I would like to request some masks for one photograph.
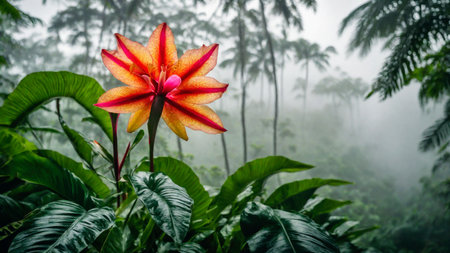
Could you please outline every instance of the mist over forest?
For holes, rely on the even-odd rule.
[[[154,157],[172,157],[190,166],[211,196],[221,196],[223,184],[247,162],[275,155],[312,165],[313,169],[296,173],[281,173],[265,179],[264,187],[255,199],[264,203],[282,185],[313,178],[336,179],[352,182],[327,186],[311,192],[310,198],[324,198],[341,201],[326,211],[327,217],[345,217],[357,223],[348,224],[346,237],[328,228],[323,215],[313,214],[314,199],[297,211],[307,215],[331,235],[337,243],[340,252],[449,252],[450,219],[449,214],[449,148],[450,123],[448,95],[450,90],[449,51],[450,4],[448,0],[385,1],[381,0],[260,1],[230,0],[207,1],[59,0],[2,0],[0,12],[0,104],[5,108],[22,79],[31,73],[43,71],[67,71],[92,77],[107,91],[124,85],[111,74],[102,62],[102,49],[113,50],[117,48],[115,33],[145,45],[153,31],[162,23],[167,23],[173,33],[179,59],[187,50],[219,43],[217,65],[208,75],[229,86],[222,97],[208,106],[216,112],[227,131],[220,134],[208,134],[187,128],[189,140],[185,141],[162,120],[157,124]],[[97,142],[112,154],[114,144],[76,99],[62,99],[61,95],[40,105],[17,124],[0,120],[0,126],[8,128],[34,144],[38,150],[54,150],[89,168],[108,172],[102,152],[95,149]],[[146,133],[125,160],[122,175],[130,175],[148,161],[149,137],[145,123],[141,128]],[[239,230],[231,220],[221,227],[219,239],[225,253],[248,247],[254,253],[252,243],[225,238]],[[133,143],[140,130],[130,133],[126,131],[130,114],[120,113],[117,130],[119,153],[123,153],[129,142]],[[12,179],[11,174],[1,173],[1,194],[18,201],[28,201],[11,188],[10,180],[18,180],[22,184],[40,184],[30,179]],[[63,126],[69,126],[93,146],[88,163]],[[167,252],[171,234],[162,229],[167,234],[146,248],[140,244],[138,252]],[[152,219],[144,211],[145,202],[134,212],[134,205],[122,208],[130,211],[124,222],[142,217],[146,221]],[[2,251],[19,246],[13,236],[22,230],[1,237]],[[2,148],[1,160],[10,171],[14,160],[7,148]],[[197,242],[206,250],[192,252],[217,252],[218,245],[210,246],[211,239]],[[83,252],[106,252],[89,242]],[[109,173],[103,180],[111,189],[115,189],[113,179]],[[436,18],[429,26],[414,23],[427,22],[428,14]],[[132,193],[129,186],[122,188],[123,196]],[[193,232],[189,232],[186,241],[195,242]],[[286,203],[274,207],[291,210]],[[7,13],[12,5],[18,14]],[[236,208],[233,204],[229,215],[222,216],[229,218]],[[156,229],[149,238],[159,238]],[[138,227],[136,233],[142,235],[144,228]],[[61,194],[44,183],[54,194]],[[11,113],[0,109],[3,117]],[[401,44],[411,46],[402,51]],[[2,139],[7,143],[14,143],[9,139]],[[2,222],[2,227],[11,222]]]

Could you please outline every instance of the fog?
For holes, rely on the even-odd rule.
[[[376,43],[368,54],[361,58],[358,51],[349,52],[348,47],[355,26],[346,29],[342,35],[338,34],[341,20],[366,0],[320,0],[316,12],[300,6],[304,29],[300,32],[294,26],[288,29],[288,40],[295,41],[301,38],[317,43],[323,48],[334,46],[338,54],[330,54],[329,65],[325,71],[319,71],[314,65],[310,65],[308,99],[305,117],[302,116],[303,102],[296,87],[298,78],[304,78],[305,70],[292,57],[286,61],[281,89],[278,154],[317,166],[312,172],[303,174],[297,177],[321,176],[326,177],[339,177],[350,181],[355,180],[353,173],[338,170],[348,166],[354,166],[359,170],[392,186],[395,196],[405,203],[421,189],[420,178],[431,175],[431,169],[437,157],[435,152],[419,152],[418,147],[423,131],[441,117],[443,110],[443,103],[430,104],[421,108],[418,97],[419,83],[413,83],[384,101],[380,100],[377,94],[367,99],[359,98],[351,112],[342,102],[336,108],[329,97],[312,92],[321,79],[328,76],[340,77],[345,73],[352,78],[360,78],[369,85],[375,80],[390,50],[382,50],[382,43]],[[265,76],[248,85],[246,106],[249,155],[249,160],[272,155],[272,130],[270,126],[273,118],[273,86]],[[209,75],[229,84],[228,92],[210,106],[218,112],[227,131],[224,135],[228,146],[231,172],[243,165],[242,150],[242,133],[240,119],[241,84],[238,77],[233,76],[233,69],[216,67]],[[202,181],[213,185],[225,180],[223,151],[220,136],[187,129],[189,141],[182,141],[183,161],[196,168]],[[17,39],[27,39],[31,35],[36,39],[43,39],[50,34],[47,28],[55,14],[69,6],[66,2],[49,0],[45,5],[35,0],[24,0],[16,3],[22,10],[43,20],[43,25],[23,29],[17,35]],[[158,135],[164,144],[157,145],[156,154],[178,156],[177,138],[161,120]],[[213,1],[206,5],[200,5],[193,9],[199,16],[204,15],[217,25],[227,26],[235,14],[215,12],[219,2]],[[58,48],[64,56],[64,61],[69,61],[83,46],[60,42]],[[125,131],[129,115],[121,115],[119,126],[120,145],[123,150],[132,136]],[[221,38],[218,64],[230,57],[225,52],[234,45],[231,39]],[[94,43],[93,48],[115,49],[113,34],[105,33],[105,38],[99,46]],[[384,193],[370,192],[375,189],[365,189],[365,182],[354,182],[354,186],[348,186],[347,190],[358,189],[375,198]],[[71,70],[67,64],[49,63],[49,66],[35,66],[35,70]],[[281,19],[274,17],[270,25],[270,31],[277,36],[281,36]],[[101,63],[99,51],[91,53],[97,58],[93,68],[99,69],[102,74],[109,74]],[[135,153],[134,163],[147,154],[146,140]],[[105,140],[94,133],[83,132],[88,139]],[[108,83],[98,80],[107,89],[119,86],[119,82]],[[150,33],[146,33],[137,38],[129,37],[144,44]],[[10,70],[21,77],[25,76],[17,66]],[[55,140],[49,143],[47,148],[58,147],[59,143]],[[77,123],[82,117],[74,115],[69,121]],[[66,102],[68,107],[76,111],[78,107],[70,102]],[[288,175],[282,175],[281,181],[293,181]],[[62,40],[67,39],[68,31],[62,31]],[[334,168],[334,158],[339,160],[340,165]],[[352,154],[358,154],[358,158],[352,161]],[[158,13],[171,12],[162,8]],[[62,151],[69,153],[68,149],[62,147]],[[172,20],[165,20],[170,27]],[[198,42],[207,44],[213,41]],[[217,174],[206,175],[212,171]],[[176,43],[178,34],[174,34]],[[56,69],[48,68],[56,65]]]

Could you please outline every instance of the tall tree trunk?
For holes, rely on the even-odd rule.
[[[280,102],[281,100],[280,107],[283,108],[284,108],[284,75],[285,59],[284,55],[284,51],[283,49],[282,56],[282,62],[280,68],[281,66],[280,73]]]
[[[179,160],[182,161],[183,161],[183,158],[182,145],[180,138],[177,136],[176,135],[177,141],[178,150],[179,156]]]
[[[245,27],[242,19],[243,11],[245,11],[245,7],[243,1],[239,1],[238,20],[238,25],[239,41],[240,63],[240,79],[242,91],[241,108],[241,118],[243,142],[243,162],[246,163],[247,161],[247,146],[246,123],[245,106],[246,102],[246,83],[244,77],[245,68],[246,62],[246,57],[245,50],[246,52],[245,44],[246,46],[245,39]]]
[[[226,174],[227,172],[227,178],[230,174],[230,168],[229,164],[227,148],[225,139],[224,134],[220,134],[221,136],[221,140],[223,149],[225,164]]]
[[[264,103],[264,77],[262,73],[260,75],[261,80],[260,95],[260,99],[261,107]]]
[[[265,10],[263,0],[259,0],[260,4],[260,9],[262,17],[264,32],[265,30],[265,35],[267,40],[271,58],[272,71],[274,84],[274,91],[275,101],[274,106],[275,112],[274,110],[273,132],[273,154],[276,155],[277,153],[277,135],[278,113],[278,88],[276,68],[274,51],[271,37],[268,28],[265,14]]]
[[[308,92],[309,72],[309,59],[306,59],[305,72],[305,81],[304,92],[303,107],[302,124],[304,125],[306,113],[307,101]]]
[[[85,48],[85,57],[84,61],[85,67],[85,71],[84,71],[86,75],[89,75],[88,71],[89,69],[89,58],[90,44],[90,40],[88,34],[88,16],[84,14],[83,30],[84,29]],[[87,3],[84,8],[86,12],[89,7],[88,3]]]

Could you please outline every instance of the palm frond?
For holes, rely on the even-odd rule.
[[[425,130],[423,134],[423,138],[419,145],[419,149],[422,151],[428,151],[438,147],[442,144],[447,141],[450,135],[450,99],[445,103],[445,108],[444,117],[438,120],[431,126]]]

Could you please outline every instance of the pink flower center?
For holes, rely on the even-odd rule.
[[[151,79],[149,75],[147,74],[140,74],[141,78],[145,80],[148,84],[153,86],[155,91],[156,95],[165,95],[175,89],[179,86],[181,82],[181,78],[177,75],[172,75],[168,78],[166,80],[166,69],[162,67],[162,71],[160,73],[159,79],[158,81]]]

